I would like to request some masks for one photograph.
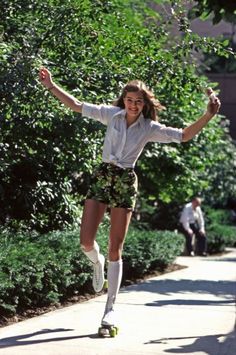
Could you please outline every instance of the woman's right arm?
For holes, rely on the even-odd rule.
[[[82,111],[82,103],[76,99],[76,98],[69,94],[53,82],[50,71],[45,68],[41,68],[39,72],[39,79],[43,86],[44,86],[55,96],[66,106],[72,109],[73,111],[81,113]]]

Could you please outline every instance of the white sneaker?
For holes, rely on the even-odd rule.
[[[115,313],[113,309],[110,310],[104,315],[102,320],[101,325],[110,326],[114,326],[115,324]]]
[[[101,254],[100,253],[98,262],[94,264],[93,265],[94,270],[93,271],[93,287],[95,291],[95,292],[99,292],[102,290],[104,283],[104,269],[105,259],[103,255]]]

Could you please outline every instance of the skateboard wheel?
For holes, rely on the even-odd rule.
[[[111,328],[109,333],[111,337],[115,337],[117,335],[116,328]]]
[[[108,280],[105,280],[104,283],[103,287],[106,291],[108,288]]]

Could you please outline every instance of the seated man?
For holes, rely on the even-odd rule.
[[[201,199],[197,197],[194,197],[191,202],[187,203],[184,207],[181,214],[180,219],[180,231],[185,235],[186,241],[186,247],[188,255],[194,256],[193,243],[193,236],[195,235],[196,239],[197,249],[196,251],[198,255],[206,256],[206,237],[204,225],[204,220],[201,208]]]

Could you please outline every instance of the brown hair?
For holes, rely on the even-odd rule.
[[[156,99],[152,91],[150,91],[142,81],[138,80],[134,80],[132,81],[131,81],[125,85],[120,96],[117,100],[114,101],[113,105],[118,107],[123,108],[125,107],[123,98],[124,99],[125,98],[128,92],[140,92],[143,96],[145,104],[142,112],[144,116],[144,118],[149,118],[155,121],[159,120],[158,119],[157,112],[162,110],[166,108],[165,107],[161,105],[158,99]]]

